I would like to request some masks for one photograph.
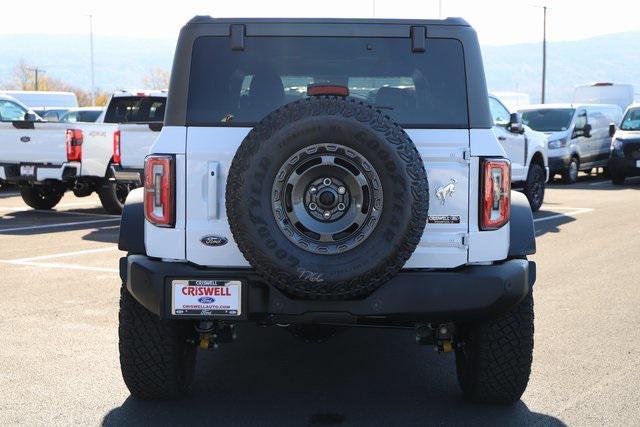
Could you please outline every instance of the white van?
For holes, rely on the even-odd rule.
[[[570,104],[541,104],[529,106],[519,110],[524,124],[540,132],[544,132],[548,137],[548,159],[551,178],[556,174],[561,174],[566,183],[576,183],[579,171],[588,171],[594,168],[607,166],[610,154],[612,138],[622,118],[622,110],[616,105]]]
[[[606,82],[599,82],[575,87],[574,94],[573,103],[596,104],[611,104],[618,105],[623,112],[628,106],[634,102],[634,86],[630,84],[621,84]]]
[[[11,96],[32,109],[44,109],[47,107],[74,108],[79,106],[75,93],[71,92],[49,91],[32,91],[8,90],[1,93]]]

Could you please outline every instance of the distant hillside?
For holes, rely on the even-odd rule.
[[[640,44],[640,32],[607,35],[586,40],[548,43],[547,98],[549,102],[571,100],[574,85],[596,81],[610,81],[636,84],[640,91],[640,57],[637,53],[637,48]],[[21,59],[45,69],[48,75],[66,80],[80,87],[88,89],[90,85],[88,37],[76,35],[0,35],[0,85],[8,83],[14,65]],[[170,70],[175,44],[175,39],[150,39],[95,36],[95,52],[96,86],[106,90],[137,87],[141,85],[143,76],[154,66]],[[493,91],[520,91],[529,93],[533,102],[537,102],[540,95],[541,43],[533,43],[503,46],[482,46],[489,89]]]
[[[606,81],[634,84],[640,92],[640,56],[637,51],[640,44],[640,32],[615,34],[577,41],[547,43],[547,102],[571,101],[574,86],[597,81]],[[530,94],[532,102],[538,102],[540,98],[542,54],[542,43],[502,46],[482,46],[488,86],[493,91],[505,90],[526,92]]]
[[[10,81],[13,68],[21,58],[31,65],[36,65],[52,77],[60,78],[78,87],[90,89],[90,53],[88,36],[70,35],[0,35],[0,85],[6,84]],[[159,67],[167,70],[171,68],[175,46],[175,39],[150,39],[95,36],[94,41],[95,77],[96,86],[106,90],[122,88],[135,88],[141,86],[143,76],[148,73],[152,67]]]

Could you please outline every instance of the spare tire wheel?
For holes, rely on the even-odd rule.
[[[401,127],[368,104],[349,98],[323,96],[307,98],[288,104],[269,114],[248,134],[237,151],[230,168],[226,191],[227,216],[235,241],[249,263],[270,283],[289,295],[310,299],[344,299],[360,297],[372,292],[401,269],[420,241],[426,222],[429,195],[427,178],[423,163],[415,146]]]

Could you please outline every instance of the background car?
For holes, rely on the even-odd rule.
[[[586,171],[600,167],[606,167],[609,159],[611,144],[611,139],[622,116],[620,107],[615,105],[577,104],[538,104],[520,110],[524,124],[535,130],[545,133],[548,137],[548,149],[550,176],[561,174],[565,183],[576,183],[579,171]]]
[[[534,130],[527,126],[523,125],[519,114],[510,112],[504,104],[494,95],[489,95],[489,104],[494,124],[493,130],[511,162],[512,182],[512,187],[522,190],[527,197],[533,211],[538,211],[544,200],[545,184],[549,176],[547,153],[547,137],[542,133]]]
[[[640,175],[640,104],[632,104],[626,111],[619,128],[615,134],[611,149],[611,154],[609,162],[610,174],[613,184],[620,185],[624,184],[627,177]]]

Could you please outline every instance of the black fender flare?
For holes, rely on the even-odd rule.
[[[511,198],[510,236],[510,243],[508,257],[511,258],[522,257],[536,253],[535,230],[532,212],[528,201],[525,195],[519,192],[511,191]]]
[[[131,191],[127,197],[121,217],[118,245],[119,250],[132,254],[146,255],[146,250],[144,238],[144,225],[145,219],[143,202],[144,188],[140,187]],[[126,281],[126,256],[120,260],[120,275],[122,280]]]

